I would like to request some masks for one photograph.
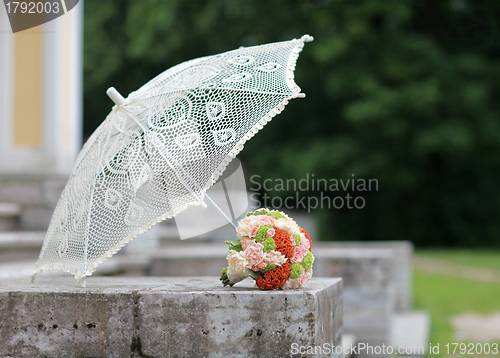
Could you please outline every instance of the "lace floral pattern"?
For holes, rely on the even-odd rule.
[[[113,255],[122,247],[158,223],[177,214],[190,206],[201,205],[206,191],[218,178],[232,159],[243,149],[243,145],[276,115],[282,111],[290,99],[303,97],[293,79],[296,60],[305,43],[313,38],[305,35],[300,39],[240,49],[217,55],[192,60],[173,67],[158,76],[130,95],[121,104],[114,106],[110,114],[89,139],[78,156],[73,172],[63,192],[53,215],[34,273],[46,270],[62,270],[74,275],[78,281],[92,274],[96,267]]]

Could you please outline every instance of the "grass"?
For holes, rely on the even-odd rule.
[[[430,341],[434,347],[439,342],[440,348],[440,355],[429,355],[429,357],[446,357],[445,344],[456,342],[451,321],[452,316],[468,312],[483,314],[489,314],[500,311],[500,284],[477,281],[421,271],[417,269],[414,273],[414,293],[415,297],[414,308],[426,310],[431,314],[432,322]],[[419,255],[472,266],[500,270],[500,252],[496,252],[457,250],[438,250],[429,251],[417,251]]]
[[[492,250],[487,251],[485,250],[475,250],[457,249],[455,250],[419,250],[415,253],[418,255],[436,259],[444,260],[444,261],[466,265],[497,270],[500,272],[500,251]]]

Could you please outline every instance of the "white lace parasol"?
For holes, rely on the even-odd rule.
[[[311,36],[305,35],[299,39],[240,49],[221,54],[195,59],[170,68],[124,99],[115,89],[107,91],[116,104],[106,119],[87,141],[78,157],[71,176],[55,209],[33,276],[44,270],[60,270],[73,274],[79,282],[91,274],[97,266],[116,253],[126,244],[148,230],[154,225],[194,205],[203,205],[205,192],[223,172],[228,163],[243,149],[243,144],[284,108],[290,99],[304,96],[294,81],[295,62],[306,41],[313,41]]]

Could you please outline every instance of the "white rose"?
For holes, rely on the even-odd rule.
[[[285,263],[287,259],[281,252],[273,250],[272,250],[265,252],[264,256],[263,261],[266,265],[269,265],[274,264],[280,266]]]
[[[238,223],[238,227],[236,229],[237,236],[241,238],[245,236],[249,236],[251,231],[254,227],[259,225],[260,219],[259,217],[255,216],[252,215],[243,219]]]
[[[281,218],[283,219],[279,219],[274,222],[274,227],[283,230],[287,232],[291,235],[295,234],[299,234],[301,233],[299,228],[295,221]]]
[[[247,270],[247,261],[245,257],[241,253],[234,250],[230,250],[230,252],[227,258],[229,265],[227,270],[227,274],[228,278],[231,283],[235,283],[239,282],[248,277]]]
[[[293,279],[288,279],[285,283],[281,288],[284,289],[297,289],[303,287],[303,285],[312,277],[313,271],[311,267],[310,269],[306,270],[302,275],[297,278]]]
[[[299,276],[298,278],[292,279],[287,279],[287,281],[281,287],[281,289],[297,289],[302,287],[301,280],[301,279]]]

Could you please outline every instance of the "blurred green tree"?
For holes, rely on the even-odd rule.
[[[89,135],[109,111],[111,104],[104,94],[107,87],[114,86],[124,94],[131,92],[162,71],[185,60],[247,46],[299,37],[308,32],[316,38],[300,56],[295,79],[307,95],[307,99],[291,101],[287,109],[246,145],[240,156],[252,174],[259,174],[262,178],[300,179],[314,173],[315,178],[374,178],[378,180],[378,190],[350,194],[363,196],[366,202],[364,209],[317,209],[322,239],[351,240],[411,240],[418,245],[500,245],[500,47],[499,34],[500,2],[493,0],[319,0],[311,1],[189,0],[103,0],[85,3],[84,105],[85,131]],[[299,193],[303,196],[319,196],[317,191]],[[289,196],[289,192],[280,191],[267,194]],[[325,192],[330,198],[347,193]]]

